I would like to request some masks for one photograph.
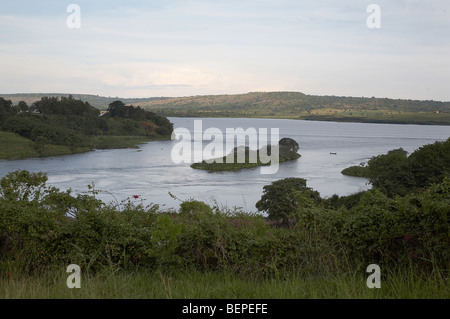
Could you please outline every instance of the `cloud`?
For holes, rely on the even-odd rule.
[[[193,95],[200,94],[241,93],[257,90],[291,90],[317,94],[354,95],[450,100],[450,92],[441,84],[450,82],[448,57],[450,53],[450,13],[449,2],[440,0],[416,1],[378,1],[382,11],[382,28],[377,30],[368,29],[366,7],[372,1],[344,0],[339,2],[328,0],[309,2],[284,0],[210,1],[82,1],[77,1],[81,8],[81,29],[67,29],[65,6],[53,1],[43,1],[38,9],[36,3],[26,6],[24,1],[0,3],[0,66],[4,71],[0,77],[2,94],[28,91],[51,92],[59,91],[129,97]]]

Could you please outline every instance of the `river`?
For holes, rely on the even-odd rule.
[[[247,211],[256,211],[255,204],[261,197],[264,185],[286,177],[299,177],[307,179],[307,186],[317,190],[323,198],[335,194],[346,195],[370,188],[366,179],[345,176],[340,173],[343,168],[365,162],[372,157],[400,147],[411,153],[422,145],[445,140],[450,137],[450,127],[440,126],[352,123],[327,122],[273,119],[229,119],[201,118],[203,130],[214,127],[225,132],[226,128],[256,128],[279,129],[279,137],[289,137],[299,142],[302,157],[297,160],[280,164],[277,174],[261,174],[260,168],[241,171],[212,173],[193,169],[186,163],[175,164],[171,157],[172,149],[179,141],[157,141],[141,145],[141,149],[96,150],[88,153],[48,158],[38,158],[10,161],[0,160],[0,178],[13,170],[22,169],[47,172],[49,179],[48,183],[63,190],[71,188],[74,194],[88,192],[88,185],[94,183],[96,189],[101,191],[98,197],[106,202],[120,202],[129,198],[133,201],[147,205],[152,203],[160,205],[162,209],[178,208],[180,202],[170,196],[169,192],[182,201],[192,198],[227,207],[241,207]],[[195,118],[169,118],[176,128],[185,128],[193,132]],[[140,196],[135,200],[134,195]]]

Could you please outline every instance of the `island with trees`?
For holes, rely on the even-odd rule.
[[[299,144],[294,140],[290,138],[281,138],[277,146],[269,145],[257,150],[252,150],[248,147],[240,146],[233,149],[228,155],[218,158],[211,159],[196,163],[191,164],[191,168],[205,170],[212,172],[231,171],[235,171],[274,164],[270,162],[262,161],[261,158],[275,151],[274,148],[278,148],[278,163],[295,160],[302,156],[298,153],[299,148]]]

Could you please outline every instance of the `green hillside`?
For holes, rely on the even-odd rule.
[[[120,100],[129,105],[139,106],[162,116],[189,117],[242,117],[265,118],[281,118],[326,121],[335,121],[412,124],[445,125],[450,125],[450,102],[427,100],[414,100],[367,97],[325,96],[308,95],[298,92],[252,92],[244,94],[224,95],[205,95],[185,97],[164,97],[132,98],[104,97],[96,95],[82,94],[72,94],[73,97],[100,109],[107,109],[108,105],[114,101]],[[69,94],[51,93],[53,94],[31,93],[29,94],[0,94],[0,96],[16,104],[20,101],[25,101],[28,105],[45,97],[68,97]]]
[[[388,123],[419,124],[429,124],[450,125],[450,102],[409,100],[378,98],[326,96],[307,95],[299,92],[254,92],[245,94],[233,95],[218,95],[183,97],[141,102],[134,104],[164,116],[213,117],[248,117],[281,118],[327,121],[377,122]]]

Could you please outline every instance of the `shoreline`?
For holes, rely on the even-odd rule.
[[[64,145],[45,144],[37,148],[37,144],[33,141],[13,133],[0,131],[0,140],[2,143],[2,151],[0,151],[0,161],[11,161],[38,158],[45,158],[72,155],[87,153],[97,150],[120,149],[140,149],[139,145],[155,141],[163,141],[170,140],[170,137],[153,138],[155,137],[148,138],[137,136],[98,136],[92,137],[93,146],[90,146],[74,148]]]
[[[450,121],[438,122],[411,121],[403,120],[373,119],[375,120],[360,118],[308,118],[290,117],[268,116],[252,116],[248,115],[244,116],[218,116],[210,115],[206,116],[184,115],[163,115],[169,118],[186,118],[205,119],[209,118],[220,119],[222,118],[227,119],[243,119],[247,118],[252,119],[269,119],[292,120],[298,120],[324,122],[349,123],[377,124],[386,124],[405,125],[438,126],[450,126]]]

